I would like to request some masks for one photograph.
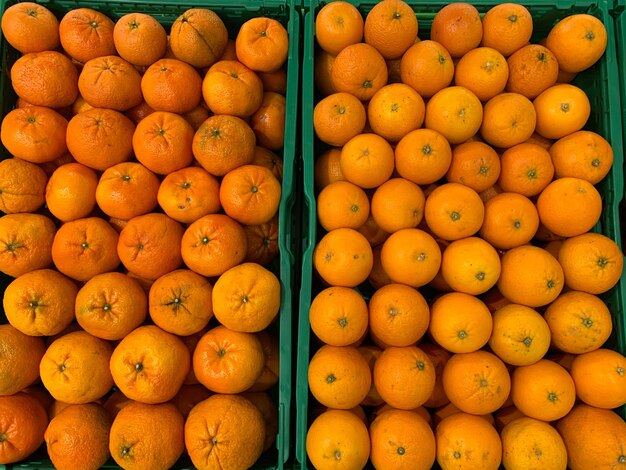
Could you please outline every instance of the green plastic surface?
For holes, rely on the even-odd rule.
[[[301,19],[300,11],[293,0],[248,0],[230,1],[208,0],[188,0],[177,2],[169,0],[137,1],[43,0],[34,0],[48,8],[60,19],[68,10],[83,7],[95,9],[115,20],[127,13],[141,12],[150,14],[163,24],[167,32],[175,19],[187,9],[196,7],[212,9],[220,16],[228,28],[230,37],[234,39],[241,25],[251,18],[264,16],[276,19],[287,28],[290,38],[287,67],[286,113],[285,141],[282,153],[283,166],[282,193],[279,210],[279,241],[280,256],[270,267],[279,276],[281,284],[281,310],[275,329],[279,332],[280,354],[279,384],[270,391],[279,411],[279,430],[275,447],[264,454],[253,468],[260,469],[270,469],[283,468],[290,456],[290,449],[293,444],[291,420],[293,382],[292,365],[292,342],[294,322],[292,316],[297,297],[297,291],[295,287],[296,263],[294,254],[298,248],[296,242],[299,238],[299,219],[294,216],[298,202],[295,189],[298,172],[296,153],[299,90]],[[19,55],[2,37],[0,41],[1,66],[0,73],[0,88],[2,95],[0,106],[1,118],[14,107],[16,97],[11,87],[8,71]],[[0,465],[0,470],[11,469],[32,469],[45,470],[54,468],[46,456],[44,446],[32,458],[18,464],[4,466]],[[179,469],[193,469],[188,457],[183,456],[174,468]],[[11,0],[0,0],[0,13],[17,1]],[[0,274],[0,293],[12,279]],[[111,459],[103,468],[119,468]],[[0,323],[5,323],[4,311],[0,311]],[[6,150],[2,148],[2,158],[8,157]]]
[[[534,20],[533,44],[542,39],[556,21],[574,13],[589,13],[601,19],[607,28],[609,40],[606,52],[602,59],[589,70],[580,74],[573,83],[586,91],[592,106],[592,113],[586,128],[598,132],[612,144],[615,156],[614,166],[609,174],[597,187],[602,195],[603,211],[600,222],[594,230],[604,233],[613,239],[622,247],[619,216],[619,206],[624,190],[622,124],[619,90],[617,86],[618,74],[614,26],[607,3],[594,1],[570,1],[558,0],[554,2],[542,1],[522,2],[530,11]],[[302,137],[304,192],[304,208],[309,212],[303,216],[303,261],[299,308],[297,372],[296,395],[296,457],[298,464],[304,468],[309,464],[306,453],[306,441],[312,398],[309,392],[307,376],[308,363],[313,352],[309,322],[309,307],[312,299],[322,287],[315,277],[313,271],[312,255],[316,242],[324,233],[317,223],[314,181],[314,159],[326,147],[315,138],[312,116],[316,95],[313,79],[315,44],[315,14],[326,3],[312,0],[305,12],[303,44],[302,125]],[[626,354],[626,327],[624,317],[624,291],[626,287],[626,275],[623,275],[618,285],[602,297],[614,316],[614,333],[608,345]],[[434,14],[449,2],[442,1],[425,3],[409,1],[416,12],[419,24],[419,36],[423,39],[428,37]],[[364,16],[378,2],[347,0],[359,8]],[[470,1],[482,14],[498,3],[493,1]],[[618,39],[623,54],[626,45],[626,34],[622,28],[622,36]],[[618,411],[624,416],[624,407]],[[625,60],[620,67],[626,68]]]

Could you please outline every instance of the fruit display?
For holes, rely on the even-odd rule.
[[[3,274],[0,347],[0,465],[83,470],[106,468],[158,470],[179,467],[245,469],[258,465],[280,466],[287,459],[291,360],[279,347],[291,341],[292,243],[287,234],[292,222],[295,126],[286,126],[296,98],[299,24],[292,11],[276,8],[225,9],[220,5],[145,5],[69,2],[28,3],[7,4],[2,16],[3,110],[0,137],[5,150],[0,165],[0,270]]]
[[[305,21],[304,76],[310,71],[315,77],[303,86],[304,185],[309,205],[309,245],[303,265],[299,334],[296,457],[303,467],[322,469],[564,469],[616,468],[626,463],[626,425],[622,416],[626,399],[626,361],[615,338],[623,336],[623,258],[617,213],[623,178],[620,108],[611,104],[606,82],[619,79],[607,63],[615,60],[611,17],[601,8],[556,11],[547,5],[442,3],[430,4],[384,0],[368,3],[334,1],[314,3]]]

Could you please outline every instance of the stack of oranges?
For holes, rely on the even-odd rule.
[[[126,14],[115,22],[102,13],[85,7],[69,11],[59,21],[46,7],[25,1],[7,8],[2,17],[2,34],[21,55],[10,68],[11,82],[19,102],[2,120],[1,141],[12,157],[0,162],[0,252],[0,271],[13,278],[4,293],[3,304],[8,324],[0,325],[0,465],[27,459],[44,441],[56,468],[99,469],[111,455],[122,468],[169,469],[186,450],[196,468],[248,468],[274,443],[278,425],[278,412],[267,391],[278,382],[278,342],[271,327],[281,305],[280,280],[266,267],[278,253],[277,214],[281,197],[282,162],[275,152],[283,148],[288,34],[280,22],[262,16],[245,22],[232,40],[221,18],[213,10],[198,8],[185,11],[173,22],[169,34],[154,17],[141,13]]]
[[[324,289],[313,298],[309,313],[311,329],[322,344],[309,361],[308,380],[311,393],[321,406],[307,434],[306,449],[314,468],[362,468],[369,460],[375,469],[429,469],[436,460],[442,468],[566,469],[612,468],[626,463],[626,424],[612,409],[626,404],[626,359],[617,352],[602,347],[612,333],[611,313],[599,296],[613,288],[622,276],[623,256],[617,244],[606,236],[590,232],[601,216],[603,200],[595,186],[609,173],[614,159],[611,145],[595,132],[583,129],[592,111],[586,92],[568,82],[602,58],[608,37],[600,19],[580,13],[559,20],[540,44],[530,44],[534,21],[525,6],[500,3],[481,16],[470,3],[449,3],[434,16],[429,39],[419,40],[415,9],[400,0],[382,0],[364,17],[353,5],[340,1],[327,3],[316,15],[315,83],[320,97],[312,115],[316,136],[330,147],[316,158],[317,216],[323,230],[312,259]]]

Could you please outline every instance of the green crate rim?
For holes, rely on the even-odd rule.
[[[308,316],[309,306],[312,299],[313,268],[312,257],[316,241],[316,203],[314,187],[314,136],[312,117],[314,105],[314,86],[313,81],[315,16],[317,8],[327,1],[310,0],[304,10],[302,109],[302,142],[304,207],[308,212],[303,219],[303,259],[299,305],[297,372],[296,391],[296,459],[299,466],[306,468],[308,464],[306,449],[306,434],[308,430],[309,393],[307,372],[310,355],[309,347],[311,334]],[[622,239],[620,229],[619,204],[624,194],[623,146],[620,99],[619,93],[609,88],[608,111],[611,117],[607,131],[615,156],[613,168],[605,180],[610,178],[614,186],[611,194],[605,194],[605,206],[600,224],[594,230],[608,233],[622,248]],[[558,12],[560,18],[571,14],[572,8],[583,9],[594,8],[601,16],[607,29],[609,39],[606,52],[601,66],[609,77],[618,78],[614,26],[609,15],[609,3],[604,0],[558,0],[553,3],[544,0],[519,2],[528,7],[545,7]],[[614,330],[617,334],[617,344],[619,352],[626,353],[626,328],[623,308],[626,303],[626,271],[614,291],[613,305],[609,307],[615,313]],[[412,1],[407,2],[416,9],[427,7],[430,13],[416,13],[419,21],[432,19],[433,13],[450,2],[439,0],[422,4]],[[377,2],[373,0],[346,0],[367,12]],[[617,40],[623,52],[626,45],[626,13],[622,18],[622,36]],[[470,2],[479,9],[494,6],[497,2],[486,0]],[[626,56],[622,55],[622,68],[626,67]],[[622,80],[623,96],[626,100],[626,89]],[[623,418],[624,412],[623,406],[621,412]]]
[[[294,295],[297,290],[294,286],[296,244],[293,235],[297,230],[300,221],[294,217],[296,202],[295,188],[297,183],[298,167],[296,160],[296,152],[300,63],[299,59],[301,31],[301,16],[294,0],[247,0],[239,2],[220,2],[216,0],[187,0],[181,4],[163,0],[118,0],[113,2],[97,0],[33,0],[46,6],[53,5],[67,9],[85,7],[98,10],[103,7],[107,9],[119,8],[125,13],[132,11],[143,11],[154,14],[163,6],[175,9],[181,13],[189,8],[197,7],[218,9],[232,14],[240,11],[254,13],[258,16],[278,14],[286,18],[286,25],[289,36],[289,46],[287,64],[286,114],[285,137],[283,152],[283,178],[280,204],[279,229],[278,243],[280,252],[279,265],[281,288],[281,306],[279,321],[280,366],[278,392],[279,430],[276,441],[277,457],[275,464],[257,463],[252,469],[281,469],[285,467],[290,455],[292,427],[291,419],[292,397],[292,329],[295,307]],[[0,465],[0,470],[16,469],[53,468],[49,462],[27,460],[11,465]],[[8,73],[5,50],[9,46],[3,36],[0,43],[2,54],[2,68],[0,72],[0,90],[8,89]],[[8,6],[17,2],[10,0],[0,0],[0,12],[4,12]],[[107,463],[104,468],[121,468],[114,464]],[[3,102],[3,108],[9,103]],[[180,468],[194,468],[185,466]]]

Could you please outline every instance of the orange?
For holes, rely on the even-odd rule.
[[[485,212],[484,221],[480,231],[480,236],[496,248],[505,250],[526,244],[531,241],[539,226],[539,216],[535,205],[527,198],[521,194],[505,192],[494,196],[485,203]]]
[[[12,156],[34,163],[46,163],[54,160],[66,153],[67,147],[64,141],[64,137],[68,124],[65,118],[58,113],[51,109],[38,106],[32,106],[11,110],[2,121],[0,135],[2,143]]]
[[[184,451],[184,421],[182,416],[173,404],[169,403],[155,405],[133,402],[121,409],[113,421],[110,432],[109,445],[110,454],[118,465],[129,470],[133,469],[148,468],[156,470],[165,470],[173,466]]]
[[[255,133],[258,145],[259,145],[271,150],[277,150],[282,148],[284,144],[285,118],[286,112],[286,99],[284,95],[272,92],[264,92],[261,105],[258,109],[251,117],[250,124]]]
[[[534,364],[517,367],[512,374],[512,388],[511,393],[514,404],[526,416],[544,421],[554,421],[567,415],[574,405],[576,398],[575,382],[565,368],[552,361],[542,359]]]
[[[256,141],[254,132],[248,124],[238,117],[225,115],[215,115],[204,121],[194,136],[192,147],[193,155],[203,168],[215,176],[223,176],[230,171],[240,166],[252,163]]]
[[[2,16],[2,32],[8,43],[23,54],[31,52],[38,52],[57,49],[59,45],[59,22],[52,12],[45,7],[32,2],[24,2],[19,4],[15,4],[7,7]]]
[[[619,281],[623,268],[623,255],[618,246],[614,241],[603,235],[595,233],[588,233],[565,240],[559,251],[558,259],[563,269],[565,277],[565,283],[569,289],[584,291],[593,294],[600,294],[608,291]]]
[[[441,421],[447,417],[459,413],[463,412],[451,402],[446,405],[433,410],[433,424],[435,428]],[[488,413],[489,414],[477,415],[491,425],[495,425],[495,420],[492,414]]]
[[[447,350],[433,343],[421,342],[420,347],[428,356],[431,360],[435,368],[436,380],[434,389],[430,397],[424,404],[425,407],[432,408],[446,405],[449,401],[446,395],[443,387],[442,378],[443,370],[451,355]]]
[[[480,129],[483,118],[483,107],[476,95],[466,88],[459,86],[452,86],[441,90],[431,97],[426,107],[424,127],[440,132],[451,144],[461,143],[472,137]]]
[[[374,6],[367,15],[364,25],[364,38],[366,43],[376,48],[385,59],[399,59],[409,47],[415,43],[418,30],[418,22],[413,8],[402,0],[383,0]]]
[[[537,132],[534,132],[530,138],[526,141],[526,143],[530,143],[538,145],[546,150],[549,150],[551,146],[555,143],[552,139],[548,139],[544,137],[539,135]]]
[[[236,60],[223,60],[212,65],[204,77],[202,87],[204,100],[213,114],[229,114],[243,118],[251,116],[260,107],[263,97],[263,84],[257,74]]]
[[[328,231],[340,228],[348,228],[357,229],[365,223],[370,212],[370,204],[366,194],[362,189],[355,185],[346,181],[337,181],[328,185],[319,193],[316,206],[317,208],[318,219],[323,228]]]
[[[206,470],[223,466],[227,468],[248,468],[253,465],[262,453],[266,436],[266,428],[262,412],[249,400],[240,396],[215,395],[199,403],[192,409],[185,424],[185,445],[195,467],[202,470]],[[238,437],[233,439],[233,434]]]
[[[389,234],[381,229],[374,220],[370,213],[366,222],[357,230],[364,235],[372,247],[378,247],[388,238]]]
[[[219,192],[219,198],[226,214],[242,224],[251,225],[258,225],[269,221],[277,214],[281,196],[281,187],[280,183],[268,168],[256,165],[244,165],[229,171],[221,181]]]
[[[560,469],[565,469],[567,465],[567,454],[565,445],[557,430],[549,424],[529,417],[521,417],[510,422],[503,428],[501,433],[503,452],[503,464],[507,469],[516,470],[524,470],[529,468]]]
[[[277,277],[270,271],[255,263],[243,263],[224,272],[215,283],[212,295],[213,299],[213,308],[215,316],[220,323],[233,331],[246,332],[258,332],[266,328],[278,314],[280,307],[280,283]]]
[[[275,443],[277,437],[279,425],[278,420],[278,410],[267,392],[244,392],[241,396],[249,401],[261,412],[265,426],[265,438],[263,448],[264,452],[270,449]]]
[[[466,413],[481,415],[493,412],[502,406],[508,397],[511,386],[509,374],[505,365],[498,357],[491,353],[484,351],[478,351],[469,353],[453,355],[446,364],[443,374],[443,381],[444,389],[451,403]]]
[[[69,279],[56,271],[45,269],[30,272],[19,277],[7,285],[3,298],[3,306],[6,317],[10,324],[21,332],[30,336],[51,336],[59,333],[69,326],[73,319],[73,305],[78,290],[75,284]]]
[[[261,265],[268,265],[279,253],[278,233],[279,227],[279,221],[277,215],[268,222],[257,225],[247,225],[243,227],[246,235],[247,245],[245,261],[257,263]]]
[[[157,176],[140,163],[130,162],[123,162],[106,169],[102,174],[96,188],[95,197],[98,206],[106,215],[123,220],[129,220],[137,216],[153,211],[157,205],[157,194],[160,183]]]
[[[289,48],[287,31],[281,23],[274,19],[263,17],[257,17],[249,20],[242,24],[237,35],[235,43],[237,58],[245,65],[254,71],[263,72],[272,72],[280,69],[285,62],[287,58]]]
[[[331,73],[332,71],[332,65],[335,60],[335,56],[328,53],[320,49],[316,52],[314,63],[314,80],[317,90],[320,92],[322,96],[327,96],[337,91],[332,81]],[[334,4],[338,2],[330,2]]]
[[[30,163],[18,158],[6,158],[0,162],[0,186],[2,189],[0,200],[0,210],[6,214],[12,213],[35,212],[44,204],[47,180],[47,174],[37,165]]]
[[[23,393],[13,395],[0,397],[0,433],[3,437],[3,444],[0,448],[0,461],[3,465],[21,461],[37,450],[44,441],[44,434],[49,421],[45,408],[34,396]]]
[[[368,394],[370,390],[372,379],[368,363],[358,350],[353,347],[340,347],[325,345],[320,348],[311,359],[308,370],[308,382],[312,394],[322,405],[337,409],[350,409],[362,402]]]
[[[202,168],[191,166],[170,173],[163,179],[158,189],[157,198],[159,205],[170,218],[182,223],[191,223],[206,215],[218,212],[221,207],[219,196],[219,182],[215,177]]]
[[[189,413],[194,406],[208,398],[212,395],[204,386],[195,384],[197,385],[183,385],[177,395],[169,402],[175,405],[178,410],[185,419],[188,417]]]
[[[283,160],[277,155],[272,151],[265,148],[257,145],[254,152],[254,158],[251,164],[256,165],[263,166],[271,170],[274,176],[280,181],[282,181],[283,173]]]
[[[547,150],[536,144],[530,143],[521,143],[504,151],[501,157],[501,171],[498,183],[502,189],[507,192],[515,192],[528,197],[534,196],[540,193],[552,180],[554,173],[554,169],[550,155]]]
[[[82,331],[76,331],[63,336],[53,342],[48,348],[40,364],[40,372],[42,383],[55,399],[69,404],[84,404],[100,399],[113,387],[113,380],[109,366],[109,361],[114,348],[107,342]]]
[[[21,98],[35,106],[43,106],[53,108],[61,108],[72,105],[78,95],[78,73],[76,68],[69,58],[57,51],[44,51],[40,52],[27,53],[16,60],[10,70],[11,83],[16,94]]]
[[[573,73],[579,72],[589,68],[602,56],[606,48],[607,40],[607,32],[604,25],[599,19],[587,14],[569,15],[557,23],[550,31],[545,44],[556,56],[560,67],[563,71]]]
[[[544,357],[550,346],[551,333],[547,322],[538,312],[526,306],[515,304],[509,304],[495,311],[493,315],[493,331],[489,343],[491,350],[501,358],[505,363],[516,366],[530,365]]]
[[[427,422],[420,416],[412,411],[398,410],[389,410],[379,415],[370,425],[371,451],[371,461],[376,469],[418,468],[423,469],[430,468],[435,460],[436,441],[432,430]]]
[[[382,352],[382,350],[376,346],[371,346],[367,345],[358,347],[359,352],[361,353],[368,363],[370,371],[373,375],[374,364]],[[382,398],[376,389],[375,385],[372,383],[369,391],[366,397],[361,404],[365,406],[378,406],[384,403]],[[359,410],[360,406],[353,410]],[[365,419],[365,414],[363,411],[363,416]],[[363,421],[367,423],[366,419]]]
[[[450,145],[444,136],[435,130],[427,129],[417,129],[404,136],[397,145],[395,151],[395,159],[396,171],[403,177],[417,184],[422,185],[434,183],[443,177],[450,167],[452,156]]]
[[[431,39],[440,43],[447,48],[453,58],[460,57],[470,50],[475,48],[480,44],[483,33],[483,29],[479,13],[476,8],[467,3],[460,2],[456,2],[447,5],[437,12],[433,20],[431,31]]]
[[[592,184],[598,184],[608,173],[612,166],[614,157],[611,145],[599,134],[589,131],[578,131],[564,137],[554,143],[549,150],[555,169],[556,178],[569,177],[581,178]]]
[[[245,233],[240,224],[224,214],[210,214],[200,218],[188,226],[184,233],[181,243],[182,259],[188,268],[204,276],[219,276],[227,270],[243,261],[245,256],[247,243]]]
[[[309,319],[312,331],[321,341],[332,346],[348,346],[353,344],[366,333],[368,325],[368,308],[362,296],[355,290],[345,287],[331,287],[322,291],[314,297],[309,310]]]
[[[263,373],[265,357],[262,345],[259,339],[254,334],[233,331],[223,326],[219,326],[208,331],[199,341],[193,355],[193,369],[199,382],[211,391],[218,393],[226,393],[231,394],[243,392],[253,386],[259,377]]]
[[[110,362],[111,373],[116,386],[127,397],[138,402],[154,404],[171,400],[179,390],[190,368],[190,356],[187,348],[180,338],[168,333],[153,325],[138,327],[120,341],[113,352]]]
[[[111,420],[104,408],[97,404],[71,405],[50,421],[44,435],[47,447],[48,454],[55,468],[71,470],[97,470],[106,462],[109,457],[108,443]]]
[[[0,341],[3,346],[7,360],[0,365],[0,396],[13,395],[25,389],[39,379],[39,363],[44,354],[46,349],[45,344],[42,339],[26,335],[9,324],[0,325]]]
[[[287,86],[287,73],[284,65],[282,68],[276,71],[272,72],[259,72],[258,74],[263,86],[264,91],[280,93],[281,94],[286,94]]]
[[[509,78],[509,67],[507,61],[501,53],[495,49],[488,47],[481,47],[471,50],[462,56],[456,65],[454,81],[456,85],[464,87],[470,90],[482,101],[487,101],[503,91]]]
[[[212,286],[205,278],[191,271],[181,269],[166,274],[157,279],[152,285],[149,292],[149,314],[155,324],[167,332],[181,336],[189,336],[202,330],[208,323],[213,316],[212,299]]]
[[[503,428],[512,421],[518,418],[525,417],[514,405],[506,406],[505,402],[505,405],[499,410],[494,413],[495,426],[498,431],[502,432]],[[510,397],[508,401],[510,401]]]
[[[18,277],[28,272],[38,269],[46,268],[52,265],[52,256],[51,251],[56,230],[55,226],[51,219],[43,215],[26,213],[8,214],[0,218],[0,242],[2,247],[0,253],[0,271],[12,277]]]
[[[368,282],[374,289],[378,289],[385,285],[393,283],[393,282],[384,270],[382,266],[381,254],[382,252],[382,245],[378,245],[373,248],[373,258],[374,260],[372,269],[368,278]]]
[[[409,86],[401,83],[394,83],[383,87],[374,94],[368,105],[368,122],[374,132],[380,136],[391,142],[398,142],[409,132],[422,126],[424,120],[425,108],[424,102],[420,95]],[[390,2],[395,0],[384,0]]]
[[[564,286],[564,277],[563,270],[557,260],[544,249],[528,245],[524,245],[512,249],[506,252],[501,260],[502,270],[497,284],[500,291],[510,301],[531,307],[537,307],[546,305],[557,298]]]
[[[99,217],[89,217],[64,223],[56,233],[52,246],[52,259],[57,269],[67,276],[79,281],[86,281],[98,274],[115,270],[121,263],[115,248],[118,243],[118,234],[109,223]]]
[[[391,346],[403,347],[413,345],[421,339],[428,329],[430,314],[425,298],[415,289],[401,284],[389,284],[378,289],[371,297],[369,303],[369,320],[370,330],[378,339]]]
[[[178,268],[183,262],[181,254],[181,241],[183,237],[183,227],[177,222],[163,214],[154,213],[133,217],[120,232],[117,248],[119,258],[125,267],[131,272],[141,277],[153,280]]]
[[[256,392],[268,390],[279,382],[279,353],[280,355],[278,337],[271,334],[266,330],[257,333],[256,335],[260,342],[264,353],[264,368],[254,385],[248,389],[248,392]]]
[[[113,36],[114,22],[104,14],[89,8],[77,8],[69,11],[64,15],[59,25],[60,42],[64,50],[74,59],[83,64],[98,57],[117,54]]]
[[[477,193],[469,187],[456,183],[449,183],[439,186],[426,197],[424,213],[425,220],[431,230],[438,236],[446,240],[456,240],[473,235],[480,229],[484,218],[484,205]]]
[[[429,329],[430,335],[440,346],[453,353],[467,353],[476,351],[484,346],[488,341],[492,331],[492,317],[487,307],[480,299],[464,293],[455,292],[442,295],[431,304],[431,317]]]
[[[490,244],[480,238],[474,236],[454,241],[447,246],[442,257],[441,273],[448,286],[456,291],[474,295],[485,293],[495,285],[500,275],[500,260],[497,252]]]
[[[466,142],[456,146],[452,152],[452,160],[446,175],[447,182],[462,183],[477,192],[485,191],[496,183],[500,174],[500,159],[495,150],[483,142],[475,141],[473,142]]]
[[[366,280],[372,268],[373,263],[372,250],[366,238],[360,233],[352,229],[340,228],[328,232],[318,243],[313,254],[314,265],[319,275],[330,285],[348,287],[355,287]]]
[[[574,381],[578,398],[590,406],[607,409],[618,408],[626,403],[626,359],[618,352],[608,349],[600,349],[585,353],[578,356],[573,361],[570,372]]]
[[[431,282],[439,270],[441,262],[441,251],[435,240],[427,233],[418,229],[402,229],[389,236],[382,246],[381,260],[383,269],[394,282],[405,284],[414,287],[421,287]]]
[[[78,86],[80,94],[87,103],[96,108],[107,108],[119,111],[125,111],[142,103],[141,82],[141,76],[131,63],[117,56],[112,55],[95,58],[87,62],[83,67],[78,80]]]
[[[205,120],[210,116],[210,112],[205,107],[200,104],[188,112],[183,114],[183,116],[192,127],[196,131]]]
[[[372,215],[377,225],[383,230],[389,233],[392,233],[405,228],[416,228],[421,221],[424,213],[425,198],[421,188],[409,180],[401,178],[392,178],[377,188],[372,198],[371,209]]]
[[[199,105],[202,98],[202,80],[196,70],[190,65],[180,60],[169,58],[163,58],[150,65],[142,77],[141,82],[141,91],[148,106],[156,111],[165,111],[175,113],[186,113],[190,112]],[[193,34],[197,34],[194,30]]]
[[[616,463],[620,465],[624,458],[624,448],[626,441],[626,425],[621,417],[612,411],[595,408],[579,403],[570,414],[557,423],[556,427],[563,439],[567,450],[568,468],[575,470],[582,470],[602,466],[610,467]]]
[[[518,93],[530,99],[533,99],[546,89],[552,86],[556,83],[559,69],[559,65],[556,58],[552,52],[544,46],[536,44],[524,46],[514,53],[508,58],[509,74],[509,79],[507,85],[507,90],[511,92]]]
[[[165,175],[189,166],[193,161],[192,146],[194,131],[190,124],[181,116],[167,112],[153,112],[140,121],[135,129],[132,141],[136,159],[149,170],[160,175]]]
[[[197,68],[209,67],[220,58],[226,48],[228,40],[228,32],[223,22],[216,13],[211,10],[202,8],[192,8],[184,12],[176,19],[172,25],[169,37],[169,46],[175,58]]]
[[[511,3],[506,3],[493,6],[482,18],[483,35],[481,45],[491,47],[499,51],[503,55],[507,57],[528,43],[531,37],[533,30],[533,20],[529,11],[522,5]]]
[[[564,177],[556,180],[548,185],[539,196],[536,204],[541,222],[546,228],[556,235],[566,237],[572,237],[583,234],[595,226],[599,219],[602,209],[602,201],[599,193],[592,184],[579,178]]]
[[[602,300],[595,296],[584,292],[576,291],[569,291],[559,296],[546,310],[544,317],[550,328],[552,336],[552,344],[560,350],[569,353],[580,354],[596,350],[604,344],[611,334],[612,330],[612,324],[610,311]]]
[[[340,164],[342,175],[350,182],[366,189],[377,187],[389,179],[394,169],[394,151],[388,142],[377,134],[359,134],[348,141],[343,147],[341,151]]]
[[[115,47],[118,53],[121,57],[134,65],[147,67],[165,55],[167,44],[167,36],[163,27],[156,19],[149,15],[141,13],[129,13],[118,19],[114,28],[113,33]]]
[[[95,276],[85,283],[78,292],[75,303],[75,311],[76,319],[81,327],[93,336],[108,340],[120,340],[142,324],[147,315],[148,307],[147,297],[139,282],[127,275],[116,272],[110,272]]]
[[[493,147],[509,148],[527,141],[532,135],[535,130],[537,119],[536,113],[530,100],[518,93],[502,93],[489,100],[484,107],[483,121],[480,130],[482,138]]]
[[[332,65],[331,72],[332,84],[338,92],[346,92],[352,94],[362,101],[368,101],[380,89],[387,84],[388,76],[387,67],[383,56],[371,45],[363,43],[348,45],[337,55]]]
[[[377,390],[386,403],[397,409],[410,410],[423,405],[433,392],[435,384],[435,369],[432,362],[425,352],[414,346],[406,347],[389,347],[383,351],[374,366],[373,379]]]
[[[341,1],[334,1],[323,6],[319,11],[315,19],[315,37],[321,49],[334,56],[347,46],[361,42],[363,35],[364,22],[361,14],[355,6],[347,2]]]
[[[568,84],[558,84],[544,90],[533,102],[537,116],[536,132],[544,137],[552,139],[559,139],[583,128],[590,116],[590,102],[584,91],[576,86]]]
[[[447,470],[455,468],[479,468],[497,470],[500,466],[502,455],[502,444],[498,433],[491,424],[481,417],[460,412],[444,418],[436,427],[437,461],[443,470]]]
[[[132,153],[132,138],[135,128],[131,120],[115,110],[95,108],[74,116],[68,124],[66,140],[68,149],[76,161],[95,170],[104,170],[116,164],[129,160]]]
[[[328,410],[315,419],[309,428],[306,439],[306,449],[308,457],[315,468],[329,468],[339,465],[349,468],[362,468],[367,464],[370,453],[370,438],[367,427],[357,416],[350,411],[338,410]]]
[[[342,146],[352,138],[361,133],[365,127],[366,117],[365,109],[362,103],[354,96],[348,93],[335,93],[323,99],[316,104],[313,113],[313,120],[315,132],[318,138],[322,141],[330,145],[337,146]]]
[[[89,216],[95,207],[96,203],[96,191],[98,180],[95,171],[79,163],[68,163],[57,168],[51,176],[46,187],[45,201],[49,210],[55,217],[63,222],[71,221]]]
[[[450,85],[454,76],[454,64],[447,49],[439,43],[431,40],[424,40],[413,45],[403,54],[400,65],[400,71],[401,81],[415,89],[424,99],[429,98],[444,88]]]

